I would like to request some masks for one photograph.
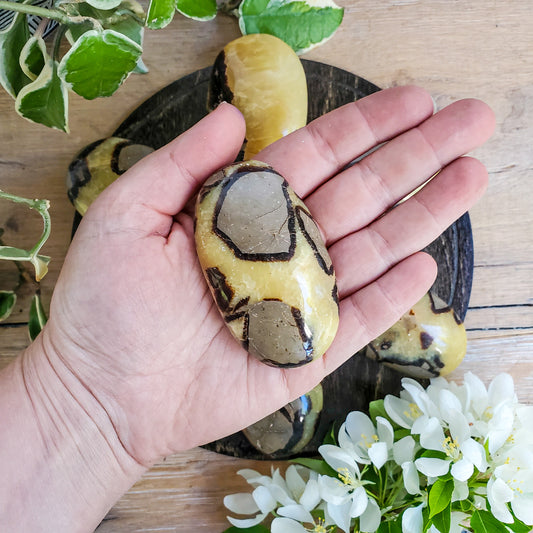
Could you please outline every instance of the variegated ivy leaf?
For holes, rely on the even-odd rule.
[[[119,6],[122,0],[85,0],[87,4],[88,4],[100,10],[109,10],[114,9]]]
[[[16,294],[12,291],[0,290],[0,321],[7,319],[11,314],[16,302]]]
[[[32,82],[21,89],[16,98],[15,107],[16,111],[23,117],[31,121],[66,132],[68,132],[68,95],[67,88],[64,83],[57,74],[58,63],[49,58],[45,64],[38,77]]]
[[[192,19],[202,21],[211,20],[217,15],[217,5],[216,0],[177,0],[176,5],[176,9],[182,14]]]
[[[31,81],[22,70],[19,63],[19,58],[24,45],[30,36],[25,14],[16,12],[10,24],[0,32],[0,83],[11,96],[15,98],[21,89]]]
[[[19,59],[20,66],[23,71],[31,80],[35,80],[39,75],[44,67],[47,60],[47,52],[45,43],[42,37],[38,37],[32,36],[26,43],[22,49]]]
[[[265,33],[273,35],[281,39],[291,46],[298,53],[303,53],[323,43],[331,37],[343,20],[343,9],[336,5],[333,0],[243,0],[239,8],[239,25],[243,35],[254,33]]]
[[[151,29],[160,29],[168,25],[173,19],[176,8],[176,0],[151,0],[148,10],[146,21],[146,26]]]
[[[141,46],[128,37],[114,30],[92,30],[84,33],[74,44],[67,54],[63,57],[59,66],[59,75],[69,86],[73,91],[87,99],[112,95],[135,68],[142,52]]]
[[[30,309],[28,326],[30,339],[33,341],[36,338],[43,328],[47,321],[46,313],[42,304],[41,296],[38,291],[33,297]]]

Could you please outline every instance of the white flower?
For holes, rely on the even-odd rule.
[[[310,532],[315,533],[327,533],[333,529],[331,527],[332,523],[327,520],[317,519],[316,521],[311,514],[305,516],[302,514],[294,513],[292,517],[277,517],[272,521],[271,528],[271,533],[306,533]],[[303,526],[304,523],[309,525],[309,527]]]
[[[489,386],[488,390],[478,377],[471,373],[467,373],[464,378],[465,385],[470,391],[471,400],[467,416],[472,426],[473,435],[483,438],[484,442],[488,441],[489,453],[494,454],[503,446],[513,431],[513,424],[517,402],[513,381],[510,375],[503,373],[496,376]]]
[[[394,431],[389,421],[382,417],[376,417],[376,427],[367,415],[358,411],[349,413],[344,423],[341,425],[338,436],[338,441],[341,448],[353,455],[357,462],[364,464],[373,463],[378,469],[382,467],[388,459],[391,451],[394,439]]]
[[[406,509],[402,516],[402,533],[423,533],[423,509],[427,506],[427,502],[424,502],[417,506]],[[451,514],[451,521],[449,533],[462,533],[464,529],[461,523],[469,516],[464,513],[453,511]],[[427,530],[431,533],[441,533],[433,525]]]
[[[450,436],[446,436],[439,420],[435,417],[429,418],[423,428],[413,428],[413,432],[420,430],[420,443],[423,448],[446,453],[447,459],[421,457],[414,462],[420,472],[429,477],[438,477],[446,474],[451,469],[452,476],[459,482],[465,482],[473,475],[475,466],[480,472],[485,472],[487,468],[486,454],[482,445],[471,437],[469,425],[464,415],[454,409],[450,409],[448,425]]]
[[[321,500],[318,485],[318,474],[300,465],[290,465],[285,474],[284,480],[278,469],[274,470],[271,476],[262,475],[254,470],[244,469],[238,472],[254,489],[252,493],[242,493],[229,495],[224,498],[224,505],[231,511],[237,514],[246,515],[255,514],[254,518],[240,519],[228,516],[228,521],[233,525],[240,528],[252,527],[262,522],[268,514],[278,508],[278,513],[282,516],[292,516],[296,515],[308,517],[311,510],[315,509]]]
[[[517,518],[528,525],[533,525],[533,448],[529,445],[517,444],[509,450],[505,461],[494,469],[494,473],[487,483],[487,494],[492,513],[500,522],[509,523],[514,521],[507,504],[510,504],[513,511]]]
[[[417,494],[420,492],[418,472],[414,463],[415,454],[418,447],[414,439],[410,436],[406,436],[393,444],[393,456],[394,460],[402,469],[404,486],[407,492],[412,495]]]
[[[368,507],[369,499],[364,487],[365,483],[361,478],[361,474],[356,461],[352,455],[339,447],[331,445],[324,445],[319,447],[319,452],[327,463],[337,472],[338,478],[319,476],[320,497],[327,503],[327,512],[336,525],[344,531],[349,532],[352,518],[361,517]]]

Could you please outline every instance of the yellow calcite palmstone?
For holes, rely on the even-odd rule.
[[[367,355],[380,361],[408,375],[418,378],[429,378],[449,374],[460,364],[466,354],[467,344],[467,339],[465,327],[451,308],[434,293],[429,292],[418,302],[388,330],[370,343],[367,349]]]
[[[307,120],[307,87],[305,73],[298,57],[289,45],[276,37],[266,34],[251,34],[239,38],[227,44],[215,62],[209,92],[210,107],[214,107],[223,100],[228,101],[237,107],[244,115],[246,124],[246,145],[244,159],[251,159],[261,150],[278,139],[304,126]]]
[[[206,278],[217,305],[231,333],[251,354],[267,364],[284,367],[300,366],[324,354],[335,337],[339,321],[337,291],[333,267],[317,226],[307,208],[282,177],[265,164],[253,160],[232,165],[218,172],[206,181],[199,193],[196,208],[195,238],[198,256]]]

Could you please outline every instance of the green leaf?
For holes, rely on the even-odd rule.
[[[441,533],[449,533],[451,524],[451,505],[448,505],[443,511],[433,516],[431,519],[433,526],[437,528]]]
[[[325,460],[310,458],[297,458],[295,459],[291,459],[291,462],[297,464],[304,466],[317,473],[337,478],[337,472],[324,461]]]
[[[68,95],[66,86],[57,74],[57,62],[49,59],[36,80],[27,85],[21,90],[17,96],[15,104],[16,111],[23,117],[31,121],[66,132],[68,132]]]
[[[30,37],[28,26],[26,20],[26,14],[22,13],[16,13],[10,25],[0,32],[0,83],[11,96],[15,98],[21,89],[31,81],[20,67],[19,60],[22,50],[26,42]]]
[[[12,291],[0,290],[0,321],[2,321],[9,317],[15,305],[16,301],[16,294]]]
[[[0,259],[18,261],[29,261],[31,258],[31,254],[29,251],[9,246],[0,246]]]
[[[401,517],[397,517],[395,520],[383,522],[380,525],[376,533],[402,533],[401,522]]]
[[[481,510],[474,511],[470,520],[470,525],[475,533],[508,533],[508,529],[488,511]],[[529,527],[526,531],[530,531]],[[508,527],[512,527],[509,524]]]
[[[440,513],[451,504],[451,499],[454,488],[454,482],[452,479],[445,481],[441,479],[438,479],[432,486],[429,493],[428,501],[430,513],[428,518],[431,518]]]
[[[283,40],[288,44],[298,53],[303,53],[322,43],[331,37],[342,21],[344,10],[335,4],[334,0],[304,0],[244,0],[239,7],[239,26],[243,35],[254,33],[265,33],[273,35]]]
[[[28,325],[30,338],[33,342],[43,328],[47,321],[47,318],[44,309],[42,305],[41,297],[38,291],[33,297],[30,309],[29,316],[29,320]]]
[[[231,527],[225,530],[223,533],[270,533],[270,530],[265,526],[261,524],[248,528],[238,528],[234,526]]]
[[[145,23],[148,28],[153,29],[160,29],[168,25],[173,19],[176,8],[176,0],[151,0],[148,10],[146,21]]]
[[[436,450],[425,450],[420,453],[419,457],[430,458],[434,458],[443,459],[443,460],[447,459],[447,456],[445,452],[441,452]]]
[[[83,34],[74,44],[67,54],[63,57],[59,66],[59,75],[71,87],[73,91],[87,99],[92,99],[113,94],[135,67],[142,52],[141,46],[128,37],[113,30],[90,30]]]
[[[212,20],[217,15],[217,5],[216,0],[176,0],[176,9],[185,16],[196,20],[203,21]]]
[[[369,413],[370,417],[375,424],[378,416],[382,417],[388,420],[390,420],[384,407],[384,401],[385,400],[381,399],[370,402],[369,407]]]
[[[34,80],[37,78],[43,69],[48,58],[46,49],[46,45],[42,37],[36,37],[32,36],[25,44],[21,52],[19,59],[19,63],[22,70],[29,79]]]
[[[117,8],[120,4],[122,0],[85,0],[86,3],[100,10],[109,10]]]

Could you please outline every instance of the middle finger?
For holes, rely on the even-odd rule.
[[[434,115],[418,126],[398,136],[359,162],[328,181],[304,200],[324,234],[328,245],[365,226],[375,219],[449,163],[483,143],[492,131],[492,113],[486,104],[477,100],[470,99],[456,102]]]

